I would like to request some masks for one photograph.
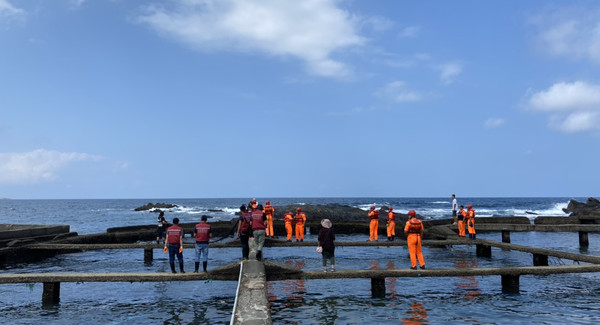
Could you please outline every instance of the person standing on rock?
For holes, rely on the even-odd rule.
[[[456,194],[452,194],[451,199],[452,197],[452,210],[453,224],[456,224],[457,222],[457,207],[458,209],[457,201],[455,195]]]
[[[156,241],[158,245],[159,244],[161,239],[164,243],[165,241],[166,235],[166,231],[168,223],[164,217],[164,211],[160,211],[158,218],[157,235]]]
[[[264,211],[263,211],[266,217],[266,235],[269,239],[274,237],[273,224],[273,219],[274,213],[275,211],[273,206],[271,206],[270,201],[266,201],[265,204]]]
[[[174,217],[173,221],[173,225],[167,229],[165,244],[165,250],[169,249],[168,250],[169,256],[169,262],[172,273],[176,273],[174,263],[176,255],[179,263],[181,273],[186,273],[184,272],[183,251],[183,239],[184,233],[183,229],[179,225],[179,219]]]
[[[209,241],[212,236],[212,227],[207,222],[207,216],[203,215],[201,218],[201,223],[196,224],[193,233],[196,241],[195,248],[195,273],[198,273],[201,259],[203,263],[203,271],[207,272],[208,251],[209,247]]]
[[[406,223],[404,230],[404,232],[407,238],[407,243],[410,255],[411,265],[411,269],[417,269],[417,258],[420,265],[421,269],[425,269],[425,262],[422,253],[421,249],[422,241],[422,237],[424,228],[422,222],[416,218],[416,213],[413,209],[408,212],[409,219]]]
[[[289,242],[291,242],[291,240],[293,233],[293,219],[294,221],[293,213],[291,212],[289,212],[284,215],[284,220],[286,232],[287,240]]]
[[[388,241],[393,241],[395,238],[395,224],[396,226],[395,218],[395,214],[393,211],[393,207],[389,206],[391,207],[388,207],[388,215],[386,221],[387,231],[387,235]]]
[[[262,261],[263,257],[262,251],[263,249],[266,235],[265,231],[266,227],[265,223],[266,217],[263,212],[263,206],[260,204],[258,204],[256,209],[251,213],[252,217],[252,228],[253,234],[257,247],[256,260]]]
[[[369,241],[373,242],[373,238],[377,243],[378,239],[378,234],[379,214],[379,210],[376,210],[376,209],[375,205],[371,205],[368,215],[368,216],[370,220],[370,225],[369,227],[370,233]]]
[[[249,239],[252,235],[252,222],[251,213],[247,211],[246,205],[242,205],[240,208],[241,215],[238,224],[237,234],[241,241],[243,260],[248,260],[250,248],[249,247]]]
[[[458,231],[459,237],[465,237],[465,220],[467,215],[467,211],[465,210],[463,205],[461,205],[457,215]]]
[[[306,221],[306,217],[305,213],[302,212],[301,208],[297,208],[296,210],[297,212],[294,218],[295,226],[295,230],[296,242],[301,241],[299,242],[303,242],[305,233],[305,229],[304,225]]]
[[[318,237],[318,241],[319,245],[322,249],[322,261],[324,272],[327,272],[327,260],[329,260],[331,264],[331,268],[330,271],[333,272],[335,271],[335,243],[334,245],[335,238],[335,234],[332,228],[332,222],[328,219],[322,219],[321,222],[322,227],[319,232]]]

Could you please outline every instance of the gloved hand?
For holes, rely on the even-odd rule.
[[[163,253],[167,253],[168,251],[167,247],[165,246],[163,251],[165,252]]]
[[[182,253],[183,251],[183,247],[180,246],[179,251],[179,253]]]

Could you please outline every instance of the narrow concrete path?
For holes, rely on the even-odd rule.
[[[241,262],[240,272],[240,276],[232,318],[231,324],[238,325],[272,324],[270,313],[270,304],[267,297],[266,274],[263,262],[252,260]]]

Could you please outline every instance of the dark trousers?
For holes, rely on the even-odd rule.
[[[170,244],[168,245],[169,259],[169,264],[174,264],[175,258],[176,255],[180,265],[183,265],[183,257],[182,253],[179,253],[180,244]]]
[[[249,244],[249,235],[245,235],[241,234],[240,237],[240,242],[241,240],[243,258],[246,258],[246,260],[249,256],[250,249]]]

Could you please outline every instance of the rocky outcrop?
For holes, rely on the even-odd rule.
[[[179,206],[172,204],[160,203],[152,204],[154,203],[149,203],[145,205],[140,207],[135,208],[134,211],[145,211],[155,209],[168,209],[177,207]]]
[[[275,206],[275,218],[281,220],[283,219],[283,215],[288,212],[296,213],[296,208],[301,208],[309,220],[314,220],[329,219],[333,222],[368,222],[368,212],[359,208],[344,205],[334,204],[328,204],[326,205],[297,205]],[[384,206],[379,209],[380,213],[380,221],[384,222],[387,217],[388,207]],[[407,220],[407,214],[396,213],[397,223],[399,219]]]
[[[587,199],[586,203],[582,203],[575,200],[571,200],[566,208],[562,210],[566,213],[570,213],[570,217],[575,218],[582,224],[596,224],[600,223],[600,201],[597,199],[591,197]]]

